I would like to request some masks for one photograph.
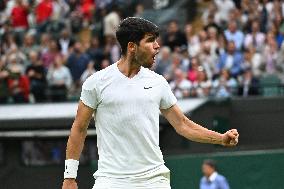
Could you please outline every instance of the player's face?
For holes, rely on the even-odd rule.
[[[146,68],[151,68],[155,61],[155,56],[156,56],[158,52],[160,47],[155,36],[151,34],[146,34],[142,40],[141,39],[140,43],[137,48],[136,54],[136,58],[140,65]]]

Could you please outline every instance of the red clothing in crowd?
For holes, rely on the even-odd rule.
[[[36,20],[37,24],[40,24],[47,20],[52,14],[53,8],[52,0],[42,0],[38,5],[36,8],[35,12],[36,16]]]
[[[93,11],[95,10],[95,4],[93,0],[81,0],[81,5],[80,10],[84,17],[85,18],[89,20],[91,20],[93,15]]]
[[[15,79],[11,78],[8,79],[8,86],[9,90],[12,95],[12,96],[16,94],[20,94],[24,96],[24,99],[28,102],[30,90],[30,82],[28,77],[24,75],[22,75],[18,77],[20,78]]]
[[[26,7],[22,5],[16,5],[16,6],[12,8],[11,14],[12,26],[15,28],[21,27],[22,28],[26,28],[24,29],[28,28],[28,18],[27,20],[28,15],[28,11],[27,7]]]

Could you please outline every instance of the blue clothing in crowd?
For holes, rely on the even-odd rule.
[[[229,185],[225,177],[221,175],[216,172],[215,172],[208,178],[204,176],[203,176],[200,181],[200,189],[230,189]]]

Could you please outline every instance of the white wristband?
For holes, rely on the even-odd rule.
[[[66,161],[65,159],[65,164],[64,179],[68,178],[72,178],[76,179],[77,175],[78,168],[79,164],[79,161],[77,160],[71,159],[67,159]]]

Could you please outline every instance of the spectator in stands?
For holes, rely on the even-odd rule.
[[[241,50],[243,45],[244,37],[244,33],[240,30],[237,28],[237,22],[234,20],[233,20],[228,23],[228,29],[225,30],[224,33],[225,36],[227,41],[234,41],[236,50]]]
[[[38,50],[38,46],[35,41],[34,35],[30,33],[26,33],[24,37],[23,46],[22,44],[21,51],[26,55],[24,56],[28,56],[30,51],[33,51]]]
[[[69,55],[70,48],[74,46],[75,40],[73,36],[72,37],[70,31],[66,28],[64,28],[61,32],[60,36],[58,40],[58,44],[60,45],[61,53],[63,56],[68,57]]]
[[[23,3],[23,0],[15,0],[15,4],[11,11],[11,16],[12,26],[16,37],[16,41],[18,45],[21,45],[22,43],[23,38],[24,34],[28,28],[29,27],[28,20],[28,15],[29,9],[28,5]]]
[[[35,13],[36,21],[38,29],[38,32],[45,32],[46,27],[51,16],[52,16],[53,8],[53,1],[51,0],[41,0],[38,5],[37,5],[35,9]]]
[[[163,46],[160,50],[160,52],[157,58],[156,62],[154,66],[155,66],[154,71],[159,74],[163,76],[169,81],[170,77],[170,71],[172,63],[171,56],[171,49],[169,47],[165,46]]]
[[[96,72],[96,70],[94,68],[94,62],[92,61],[91,60],[88,64],[87,68],[83,73],[81,76],[80,81],[82,85],[84,81],[90,76]]]
[[[106,58],[105,57],[102,61],[101,65],[101,69],[103,69],[109,66],[110,64],[110,60]]]
[[[93,36],[90,42],[89,48],[86,51],[86,52],[90,57],[91,60],[94,61],[94,69],[97,70],[101,70],[101,65],[102,61],[104,58],[104,52],[102,47],[101,46],[100,41],[98,36]]]
[[[0,57],[0,104],[3,104],[8,102],[9,93],[8,86],[8,81],[9,73],[7,69],[6,68],[4,58]]]
[[[229,14],[231,10],[235,8],[235,5],[233,1],[231,0],[214,0],[214,2],[216,6],[217,10],[215,18],[217,24],[221,26],[226,25],[224,24],[230,21],[230,22],[232,21],[227,19],[229,19]]]
[[[81,42],[76,41],[73,48],[73,51],[70,55],[67,60],[66,65],[69,69],[71,73],[73,82],[72,90],[71,92],[75,94],[78,93],[81,88],[80,83],[80,79],[82,74],[86,69],[90,61],[90,57],[89,56],[84,50],[81,43]]]
[[[22,75],[25,71],[25,67],[23,63],[23,60],[21,56],[21,52],[18,52],[15,46],[15,51],[8,56],[7,63],[7,69],[10,70],[14,70],[14,67],[21,72]]]
[[[199,66],[198,69],[197,80],[192,83],[191,97],[192,96],[201,98],[204,97],[209,97],[212,84],[212,83],[210,79],[209,80],[206,73],[202,66]]]
[[[20,66],[15,64],[9,68],[10,75],[9,73],[8,84],[9,92],[12,98],[14,103],[25,103],[29,102],[30,87],[30,83],[28,77],[25,75],[23,73]]]
[[[120,49],[117,43],[115,36],[110,35],[106,35],[108,36],[105,36],[105,45],[104,52],[105,56],[109,57],[109,58],[111,62],[111,64],[112,64],[119,60],[120,56]]]
[[[53,65],[55,61],[55,57],[59,55],[61,55],[62,56],[60,51],[60,47],[58,43],[55,39],[51,39],[48,43],[48,48],[46,52],[41,54],[41,57],[40,58],[43,63],[43,64],[46,69],[50,69],[48,68]]]
[[[237,86],[238,84],[235,78],[231,77],[229,70],[225,69],[224,68],[221,72],[220,76],[213,81],[212,86],[212,92],[213,96],[220,98],[226,98],[230,97],[235,94],[236,94]]]
[[[67,99],[67,93],[72,83],[72,79],[71,74],[68,68],[63,64],[63,60],[62,56],[58,55],[55,58],[55,60],[54,65],[51,66],[48,71],[47,76],[47,80],[49,85],[50,91],[51,100],[54,101],[58,102],[59,101],[66,101]]]
[[[120,22],[121,18],[120,11],[117,6],[114,6],[112,9],[103,19],[104,36],[110,36],[115,37],[115,32]]]
[[[188,80],[186,79],[186,75],[181,69],[177,68],[174,72],[174,80],[170,82],[170,86],[173,92],[177,99],[181,99],[186,98],[190,96],[190,90],[192,86],[192,83]]]
[[[206,44],[210,46],[210,52],[211,56],[215,56],[219,45],[218,42],[218,33],[217,28],[216,28],[212,26],[210,27],[208,27],[207,32],[207,37],[208,35],[206,42],[207,43],[209,44]]]
[[[251,24],[251,32],[246,34],[245,37],[244,42],[244,46],[245,48],[249,48],[249,46],[253,46],[258,52],[262,52],[261,51],[264,45],[265,39],[265,34],[260,31],[259,21],[257,20],[253,20]]]
[[[142,17],[144,12],[144,5],[141,3],[137,3],[135,7],[135,12],[133,16],[136,17]]]
[[[261,52],[256,51],[255,47],[251,46],[250,45],[249,49],[245,50],[244,55],[244,62],[242,68],[242,69],[251,67],[252,72],[254,77],[259,78],[260,78],[264,71],[264,67],[262,58],[263,54],[262,56]]]
[[[200,61],[203,68],[206,73],[207,77],[211,80],[216,76],[218,72],[217,67],[218,58],[217,53],[217,48],[215,53],[212,52],[211,47],[209,42],[205,42],[201,48],[201,51],[198,57],[199,57],[199,63]]]
[[[226,69],[230,71],[230,73],[233,77],[237,77],[241,70],[241,66],[243,62],[243,56],[240,52],[236,50],[235,43],[234,41],[229,41],[227,45],[227,48],[225,52],[221,54],[219,58],[219,62],[217,66],[218,70]]]
[[[200,189],[230,189],[230,187],[226,178],[222,175],[217,172],[216,162],[213,160],[209,159],[204,161],[202,165],[202,171],[204,176],[201,178],[200,183]]]
[[[192,57],[197,56],[200,51],[200,44],[198,36],[194,34],[193,28],[191,24],[190,23],[186,23],[184,27],[184,31],[186,39],[188,50],[189,56]]]
[[[279,56],[278,52],[278,48],[274,33],[272,32],[268,32],[266,35],[266,42],[264,48],[263,55],[263,59],[265,67],[265,72],[266,72],[270,74],[274,74],[277,72],[276,68],[278,56]]]
[[[192,57],[190,61],[190,66],[187,74],[187,78],[192,82],[195,82],[197,80],[198,70],[198,69],[200,65],[200,63],[197,57]]]
[[[259,83],[258,79],[254,77],[252,72],[251,68],[247,68],[242,75],[244,77],[240,77],[239,85],[238,90],[238,94],[241,96],[245,97],[253,95],[258,95],[259,93]]]
[[[43,65],[41,60],[39,58],[38,52],[33,50],[29,52],[29,65],[26,70],[26,74],[28,77],[30,81],[30,89],[36,103],[37,102],[42,102],[46,100],[46,89],[47,85],[46,76],[46,71]]]
[[[183,45],[186,45],[186,41],[187,41],[184,33],[180,31],[178,23],[176,20],[172,20],[168,23],[167,30],[163,39],[164,43],[165,46],[169,46],[170,47],[172,51],[176,51],[176,49]]]
[[[51,37],[50,34],[46,33],[42,33],[40,37],[40,39],[39,50],[40,54],[45,54],[49,49]]]

